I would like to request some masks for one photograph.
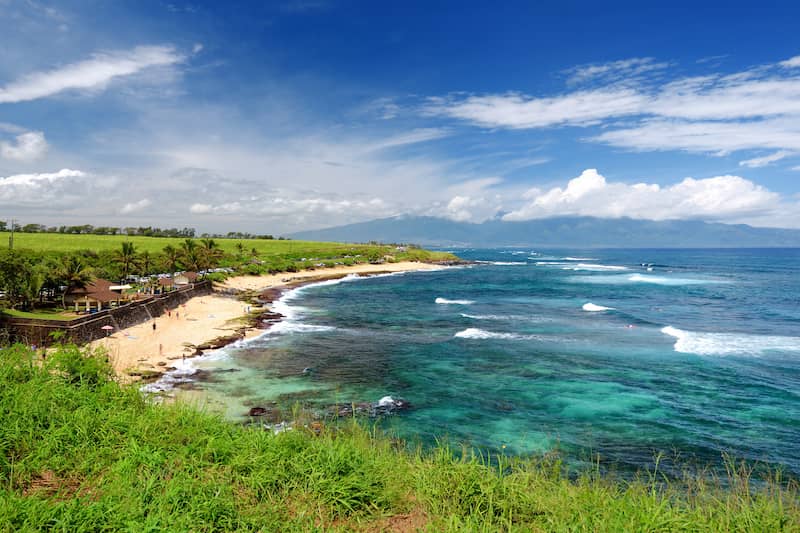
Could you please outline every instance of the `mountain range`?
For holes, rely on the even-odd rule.
[[[295,239],[349,242],[413,243],[424,246],[449,247],[545,246],[552,247],[618,247],[633,248],[686,247],[800,247],[800,229],[790,229],[754,227],[742,224],[735,225],[695,220],[676,220],[656,221],[625,218],[609,219],[590,217],[559,217],[516,222],[492,220],[477,224],[433,217],[399,215],[393,217],[316,230],[299,232],[288,236]]]

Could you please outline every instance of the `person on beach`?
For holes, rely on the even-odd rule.
[[[156,322],[154,321],[152,325],[152,328],[154,334],[156,331]]]

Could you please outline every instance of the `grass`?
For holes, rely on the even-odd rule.
[[[118,250],[122,242],[132,242],[138,252],[160,253],[167,244],[177,247],[186,239],[178,238],[115,235],[92,235],[37,233],[18,233],[14,235],[14,249],[25,249],[43,252],[73,252],[85,250],[91,250],[95,252]],[[408,253],[397,253],[392,246],[376,246],[341,243],[285,240],[270,240],[258,239],[246,240],[221,238],[215,240],[227,254],[236,255],[236,243],[242,243],[248,256],[254,247],[260,258],[265,259],[281,257],[290,259],[307,258],[336,258],[348,255],[362,254],[366,255],[372,250],[379,250],[383,253],[394,254],[401,258],[423,251],[413,249]],[[450,254],[435,252],[428,252],[432,258],[450,258]],[[6,243],[8,239],[8,232],[0,232],[0,243]]]
[[[48,320],[59,320],[68,321],[76,318],[77,317],[73,314],[68,315],[58,311],[52,310],[24,311],[13,309],[6,309],[2,311],[8,315],[13,317]]]
[[[602,477],[595,471],[571,474],[556,457],[526,459],[501,456],[486,458],[469,451],[459,454],[443,445],[428,451],[411,451],[355,421],[313,431],[301,428],[278,434],[241,426],[184,405],[155,405],[135,388],[117,385],[103,359],[73,346],[60,347],[40,365],[28,349],[16,346],[0,351],[0,531],[364,531],[520,531],[800,531],[800,505],[796,486],[776,476],[759,485],[751,484],[748,470],[733,468],[726,483],[704,478],[669,481],[651,473],[631,482]]]

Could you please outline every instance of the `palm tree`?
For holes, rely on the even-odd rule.
[[[201,239],[202,246],[201,251],[204,265],[206,269],[213,268],[224,255],[223,251],[218,244],[212,238]]]
[[[168,245],[163,248],[163,252],[165,260],[171,276],[173,276],[178,267],[182,255],[181,251],[171,245]]]
[[[203,259],[202,254],[197,246],[197,242],[192,239],[185,239],[181,246],[181,259],[185,267],[194,271],[202,270]]]
[[[69,256],[61,263],[55,266],[54,277],[66,286],[62,296],[62,306],[66,309],[65,298],[66,294],[73,289],[86,287],[95,277],[91,269],[85,265],[79,256]]]
[[[23,282],[20,288],[20,295],[23,302],[23,307],[27,309],[33,309],[45,283],[45,276],[40,267],[36,267],[31,270],[27,276],[23,278]]]
[[[123,242],[121,245],[121,249],[116,251],[114,255],[115,260],[120,264],[123,278],[127,278],[133,268],[138,263],[138,259],[134,244],[130,242]]]
[[[145,251],[140,254],[139,263],[143,275],[147,275],[151,271],[154,262],[151,254],[149,251]]]

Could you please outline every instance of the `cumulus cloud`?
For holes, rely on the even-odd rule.
[[[739,165],[751,168],[757,168],[766,166],[795,154],[790,151],[782,150],[768,155],[745,160],[740,162]]]
[[[472,95],[457,94],[429,99],[424,107],[424,114],[458,119],[484,128],[530,129],[554,127],[604,125],[607,130],[587,140],[638,150],[681,150],[718,153],[746,149],[773,149],[796,150],[800,142],[800,74],[791,67],[800,66],[800,55],[788,60],[725,75],[717,73],[673,80],[662,84],[659,77],[648,77],[647,70],[660,70],[667,67],[648,58],[627,60],[575,68],[571,79],[595,81],[590,87],[551,96],[533,96],[515,92],[500,94]],[[622,118],[629,122],[621,124],[614,122]]]
[[[184,58],[171,46],[139,46],[129,50],[96,53],[86,60],[70,64],[47,71],[31,73],[0,88],[0,103],[11,103],[28,101],[51,96],[69,90],[78,90],[101,89],[114,79],[133,75],[149,68],[169,66],[181,62]]]
[[[136,212],[141,211],[153,204],[149,199],[145,198],[140,200],[136,202],[126,203],[120,210],[120,214],[128,214]]]
[[[18,135],[17,134],[13,142],[4,141],[0,141],[0,157],[18,161],[32,161],[41,157],[48,150],[48,144],[42,132],[26,132]]]
[[[734,222],[757,218],[763,219],[774,213],[783,212],[786,206],[779,195],[739,176],[726,175],[703,179],[686,178],[678,183],[663,187],[657,184],[610,182],[595,169],[587,169],[579,176],[569,181],[565,187],[555,187],[548,190],[530,189],[524,194],[525,204],[502,217],[508,221],[516,221],[567,215],[612,218],[628,217],[638,219],[662,220],[673,219],[698,219]],[[800,220],[794,220],[793,226],[800,225]],[[800,218],[799,209],[794,217]]]
[[[88,175],[82,171],[69,169],[62,169],[56,172],[50,173],[20,174],[0,178],[0,205],[16,207],[23,206],[52,207],[57,206],[74,205],[83,195],[86,190],[85,182]],[[88,201],[84,196],[83,201]]]

